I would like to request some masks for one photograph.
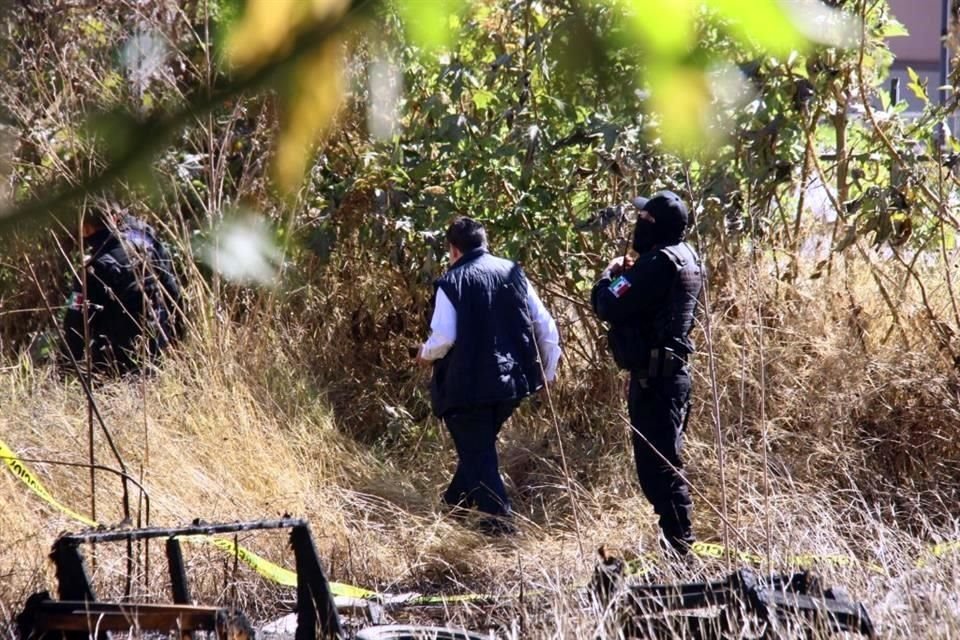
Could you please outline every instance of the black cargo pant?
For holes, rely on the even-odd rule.
[[[681,457],[682,437],[690,400],[691,380],[688,370],[684,369],[674,376],[643,379],[631,373],[628,403],[636,468],[640,485],[646,497],[659,517],[659,525],[666,541],[678,552],[685,553],[694,540],[691,522],[692,503],[688,483],[682,474],[683,464]]]
[[[446,504],[475,508],[486,513],[499,516],[510,516],[511,506],[500,474],[496,444],[500,429],[518,405],[517,401],[504,402],[473,407],[452,409],[443,415],[443,420],[454,441],[458,456],[458,463],[453,478],[443,497]]]

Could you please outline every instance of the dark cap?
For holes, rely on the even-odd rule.
[[[652,198],[637,197],[632,200],[632,204],[639,210],[646,210],[656,221],[654,233],[658,243],[672,243],[681,241],[689,222],[689,212],[683,200],[674,192],[665,190],[657,193]]]
[[[638,200],[644,202],[637,208],[647,210],[658,222],[662,219],[670,219],[678,221],[682,220],[685,227],[689,220],[689,213],[687,207],[679,196],[675,193],[671,191],[661,191],[649,199],[639,197],[634,200],[635,204]]]

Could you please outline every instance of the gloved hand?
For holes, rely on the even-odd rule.
[[[629,255],[627,256],[618,256],[609,262],[604,272],[604,277],[614,278],[618,277],[626,270],[631,268],[634,263],[634,259]]]

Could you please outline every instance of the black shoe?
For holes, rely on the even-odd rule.
[[[663,567],[666,579],[674,581],[679,580],[688,581],[696,578],[702,568],[702,564],[699,558],[692,552],[691,547],[693,540],[679,539],[675,538],[669,539],[661,535],[659,539],[659,544],[663,558],[666,560]]]
[[[681,536],[669,535],[661,531],[658,537],[658,542],[661,550],[664,555],[672,558],[688,556],[691,552],[691,548],[695,541],[695,538],[691,532]]]

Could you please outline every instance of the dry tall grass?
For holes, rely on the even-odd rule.
[[[96,388],[97,403],[129,469],[142,474],[151,498],[151,524],[275,517],[287,513],[309,518],[331,578],[385,591],[477,592],[549,594],[489,611],[451,606],[448,616],[477,628],[496,628],[509,637],[585,637],[598,629],[597,615],[583,609],[572,588],[587,584],[597,545],[606,543],[632,554],[656,550],[654,517],[637,490],[628,451],[617,376],[570,359],[553,391],[571,479],[565,477],[548,404],[526,403],[502,436],[502,462],[522,521],[518,537],[492,541],[442,516],[438,498],[453,466],[453,450],[437,421],[417,415],[424,378],[417,374],[384,380],[389,363],[364,369],[346,321],[319,332],[292,318],[279,302],[267,311],[252,311],[243,324],[211,323],[166,361],[155,377]],[[737,277],[714,297],[713,324],[731,544],[772,560],[771,570],[789,570],[798,554],[840,555],[856,559],[850,566],[816,565],[826,583],[842,585],[866,604],[885,637],[960,637],[960,554],[932,557],[930,544],[960,537],[956,504],[960,466],[958,377],[931,331],[925,310],[906,287],[898,306],[904,334],[887,336],[892,319],[863,268],[853,264],[830,282],[788,285],[743,264]],[[51,369],[22,359],[5,363],[0,437],[27,459],[86,460],[86,402],[76,381],[61,381]],[[78,527],[43,504],[8,473],[1,473],[0,488],[4,512],[0,548],[0,613],[8,620],[28,593],[54,585],[45,556],[57,532]],[[690,426],[686,456],[696,496],[695,523],[701,538],[720,540],[724,532],[706,350],[702,349],[697,368],[697,402]],[[189,548],[197,592],[208,601],[238,601],[262,619],[290,595],[209,549]],[[77,511],[89,511],[88,473],[81,469],[31,462],[53,494]],[[105,594],[119,595],[123,567],[120,552],[99,548],[94,579]],[[121,519],[119,482],[100,473],[97,488],[98,520],[115,524]],[[280,535],[241,537],[241,543],[284,565],[293,565]],[[141,575],[136,592],[143,597],[165,598],[160,545],[155,546],[149,586]],[[700,560],[699,573],[716,578],[728,569],[724,561]],[[96,459],[115,467],[99,429]],[[652,578],[674,579],[662,560]],[[353,378],[351,384],[330,385],[337,378]],[[768,443],[764,474],[763,439]]]
[[[594,322],[574,300],[582,294],[533,278],[562,323],[568,357],[553,393],[566,461],[562,459],[552,412],[542,398],[525,404],[502,435],[502,465],[522,521],[519,537],[493,542],[443,517],[437,499],[453,467],[453,451],[441,425],[429,415],[423,374],[410,367],[406,348],[426,326],[431,262],[386,259],[393,240],[360,240],[379,178],[363,178],[332,209],[339,234],[327,264],[307,250],[295,258],[287,292],[275,295],[214,286],[197,273],[189,239],[239,202],[252,202],[279,220],[290,213],[268,198],[263,171],[274,114],[254,100],[188,131],[158,166],[171,190],[142,208],[168,237],[178,237],[178,264],[188,270],[193,334],[153,378],[106,384],[96,390],[97,402],[131,472],[142,475],[151,498],[151,524],[273,517],[288,513],[309,518],[331,578],[386,591],[414,589],[436,592],[548,593],[546,601],[525,598],[490,613],[451,607],[449,617],[529,638],[590,636],[598,627],[597,615],[582,610],[569,588],[586,584],[600,542],[635,553],[656,549],[654,517],[637,489],[622,418],[622,381],[610,366]],[[937,559],[925,555],[932,543],[960,538],[960,419],[959,315],[944,277],[956,264],[916,262],[914,277],[896,261],[867,253],[876,269],[837,256],[831,277],[808,280],[813,265],[799,265],[804,277],[793,284],[779,280],[770,259],[713,261],[712,315],[717,392],[714,399],[702,332],[686,458],[696,493],[695,526],[704,539],[724,538],[772,561],[771,570],[787,570],[796,553],[837,554],[861,560],[850,567],[819,565],[827,584],[842,584],[868,607],[886,637],[960,637],[960,553]],[[168,68],[150,82],[151,99],[177,104],[215,77],[211,59],[202,60],[210,23],[199,3],[113,1],[36,15],[27,9],[14,15],[22,36],[9,42],[22,66],[9,69],[3,103],[25,125],[15,154],[36,185],[53,178],[80,179],[92,155],[75,131],[92,105],[145,107],[143,87],[118,82],[115,55],[133,27],[162,34],[171,49]],[[39,292],[61,287],[66,263],[57,247],[6,236],[1,258],[4,284],[0,325],[0,437],[26,458],[85,462],[88,408],[78,384],[11,352],[50,324]],[[28,593],[54,585],[46,554],[58,531],[77,528],[0,468],[0,619],[8,622]],[[197,594],[206,602],[237,602],[262,619],[290,595],[210,549],[190,547],[188,551]],[[56,497],[79,512],[89,510],[88,474],[84,469],[30,462]],[[96,585],[105,596],[121,593],[123,565],[119,551],[97,549]],[[119,483],[107,474],[98,474],[97,519],[112,524],[122,520]],[[315,192],[293,211],[293,233],[313,231],[328,197]],[[241,543],[288,567],[292,561],[280,535],[242,537]],[[137,580],[138,596],[164,598],[159,545],[151,549],[152,573]],[[96,431],[96,460],[115,467],[102,433]],[[728,570],[725,562],[705,561],[702,573],[717,576]],[[185,160],[193,154],[212,159],[202,173]],[[722,488],[716,432],[726,453]],[[29,254],[40,285],[22,265]],[[354,170],[328,158],[339,176]],[[656,578],[672,577],[661,561]]]

